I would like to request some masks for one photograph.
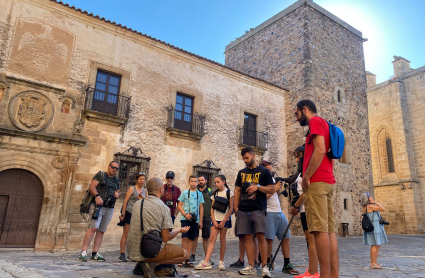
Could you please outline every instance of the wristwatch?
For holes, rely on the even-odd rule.
[[[260,187],[262,185],[258,184],[257,183],[257,187]]]
[[[295,204],[293,207],[297,209],[299,209],[300,206],[296,207]]]

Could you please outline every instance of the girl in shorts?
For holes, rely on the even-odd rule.
[[[226,236],[227,230],[231,223],[230,217],[233,211],[234,196],[233,192],[229,189],[224,175],[219,175],[215,177],[215,185],[217,189],[214,192],[211,197],[212,201],[211,216],[212,220],[212,224],[211,235],[209,241],[208,248],[206,254],[205,259],[198,264],[195,268],[197,270],[201,270],[212,269],[211,263],[204,263],[206,262],[210,262],[211,257],[214,250],[218,234],[220,233],[220,259],[218,267],[219,270],[225,270],[225,266],[223,262],[226,248]],[[214,204],[217,198],[220,198],[220,200],[227,199],[228,201],[228,205],[226,211],[222,212],[214,208]]]
[[[294,152],[295,159],[298,164],[298,177],[296,181],[297,183],[297,190],[300,196],[298,200],[291,209],[291,214],[296,215],[300,213],[302,225],[307,243],[308,251],[308,258],[309,264],[308,268],[305,273],[293,278],[317,278],[321,275],[318,272],[318,259],[316,251],[315,242],[314,236],[308,230],[304,204],[303,199],[303,191],[301,186],[303,169],[302,170],[304,151],[304,145],[296,148]]]

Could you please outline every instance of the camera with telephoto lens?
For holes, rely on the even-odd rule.
[[[171,200],[166,200],[165,203],[166,205],[171,207],[172,205],[173,207],[173,201]]]
[[[242,193],[246,193],[249,197],[253,195],[254,193],[253,194],[249,194],[248,192],[248,188],[252,185],[252,182],[243,182],[241,186],[241,189]]]
[[[104,206],[108,208],[114,208],[114,206],[116,201],[116,197],[113,196],[113,197],[108,198],[108,199],[105,205]]]
[[[389,222],[381,218],[379,221],[380,224],[383,225],[389,225]]]
[[[94,210],[92,218],[93,220],[97,220],[98,219],[101,206],[95,206],[95,210]]]
[[[196,222],[197,222],[197,214],[192,212],[188,214],[192,217],[190,220]]]

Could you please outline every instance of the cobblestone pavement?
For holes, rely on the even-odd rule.
[[[118,277],[141,277],[132,274],[133,262],[118,262],[119,251],[115,248],[101,248],[101,254],[106,257],[107,262],[77,262],[78,252],[47,253],[21,252],[0,250],[0,278],[6,278],[16,277],[23,278],[56,278],[97,277],[101,278]],[[385,266],[382,270],[369,268],[369,247],[362,245],[362,237],[339,238],[340,266],[340,277],[397,278],[404,277],[425,278],[425,236],[412,236],[390,235],[388,244],[384,244],[381,248],[381,252],[378,261]],[[178,268],[180,274],[187,274],[191,277],[240,277],[236,269],[229,268],[228,265],[236,261],[238,256],[238,239],[229,239],[225,259],[226,271],[218,271],[218,248],[212,258],[215,265],[211,271],[197,271],[185,268]],[[291,237],[291,261],[299,271],[303,271],[308,264],[306,243],[303,237]],[[283,263],[282,254],[280,253],[277,260],[277,266],[272,273],[272,277],[293,277],[288,274],[284,274],[280,271]],[[201,241],[196,254],[197,262],[202,259]],[[260,270],[256,276],[260,277]]]

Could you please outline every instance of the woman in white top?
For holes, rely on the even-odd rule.
[[[214,192],[211,197],[212,201],[211,213],[212,225],[211,234],[209,240],[208,248],[206,254],[205,259],[198,264],[195,269],[199,270],[212,269],[211,263],[204,263],[206,262],[210,262],[211,257],[214,250],[219,231],[220,233],[220,260],[218,266],[219,270],[225,270],[225,266],[223,262],[226,248],[226,233],[231,221],[230,217],[233,211],[234,194],[228,187],[225,176],[223,175],[219,175],[215,177],[215,185],[217,189]],[[221,211],[214,208],[219,207],[219,204],[225,204],[227,199],[227,208],[223,209],[223,205],[221,205]],[[219,203],[215,207],[215,202]]]

